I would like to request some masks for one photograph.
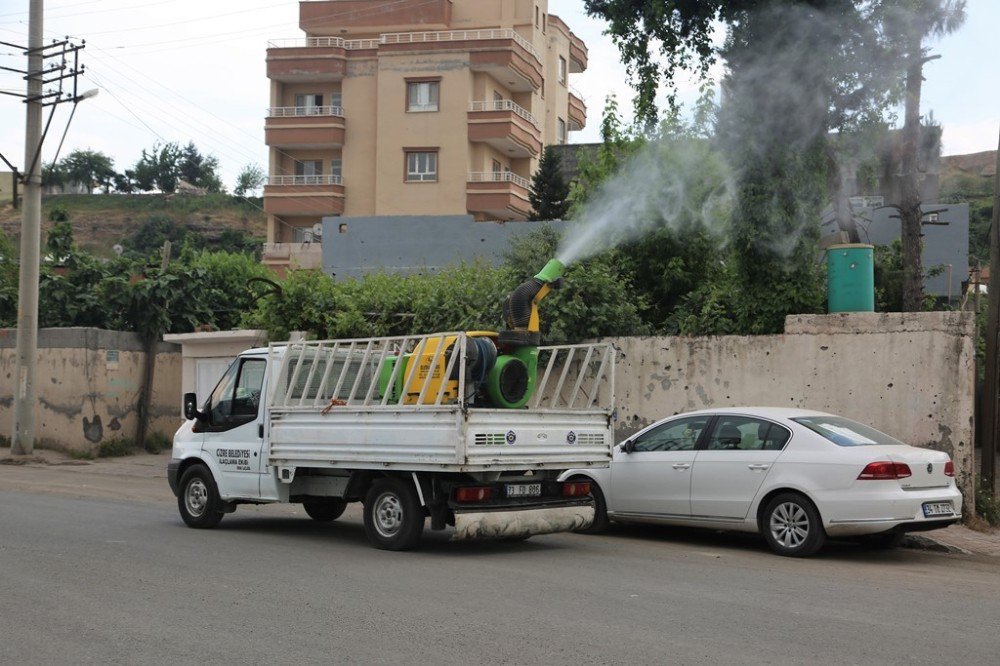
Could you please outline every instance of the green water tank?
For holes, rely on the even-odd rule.
[[[874,312],[874,246],[865,244],[840,244],[828,247],[826,252],[828,275],[828,309],[829,313],[850,312]]]

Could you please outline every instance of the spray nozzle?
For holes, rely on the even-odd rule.
[[[557,259],[551,259],[535,277],[537,279],[545,283],[554,283],[561,279],[565,271],[565,265]]]

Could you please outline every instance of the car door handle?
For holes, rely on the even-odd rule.
[[[760,471],[767,470],[770,466],[767,464],[749,464],[748,467],[751,470],[756,471]]]
[[[688,463],[677,463],[672,465],[673,469],[678,470],[684,470],[689,469],[691,465]]]

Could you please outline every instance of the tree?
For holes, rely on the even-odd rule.
[[[150,151],[143,149],[141,156],[133,168],[132,173],[135,188],[141,191],[150,191],[157,188],[162,192],[171,193],[176,190],[179,167],[182,157],[181,151],[176,143],[171,142],[164,144],[156,143]]]
[[[86,186],[89,194],[99,185],[107,193],[113,184],[116,173],[114,169],[114,160],[100,151],[87,150],[75,150],[68,154],[60,163],[60,168],[67,182],[79,183]]]
[[[818,235],[817,221],[833,173],[840,171],[829,138],[831,131],[849,131],[881,119],[894,94],[891,49],[878,24],[872,23],[873,3],[844,0],[758,0],[689,2],[685,0],[586,0],[588,12],[609,20],[609,30],[629,67],[637,92],[636,115],[650,128],[658,115],[654,99],[662,79],[667,84],[671,115],[676,116],[674,77],[683,68],[695,68],[704,74],[717,57],[725,58],[728,70],[722,83],[725,101],[719,110],[717,141],[734,173],[736,194],[729,225],[730,250],[723,270],[716,271],[719,298],[703,300],[707,308],[713,301],[734,309],[730,323],[740,332],[759,333],[781,331],[783,312],[814,311],[822,307],[820,277],[814,265]],[[723,47],[713,47],[714,30],[720,22],[728,34]],[[735,301],[726,290],[736,289],[741,296]],[[776,297],[786,295],[783,304]]]
[[[235,195],[240,197],[251,196],[260,190],[266,182],[267,177],[263,169],[257,164],[246,164],[237,177],[237,182],[233,190]]]
[[[210,192],[220,192],[224,189],[217,172],[220,163],[216,157],[208,155],[202,155],[193,142],[189,142],[180,152],[180,159],[177,165],[178,176],[190,184],[205,189]]]
[[[896,40],[905,68],[905,104],[900,165],[902,185],[900,209],[903,270],[903,311],[920,311],[923,303],[923,274],[921,258],[921,225],[922,219],[918,157],[921,138],[920,103],[924,64],[939,56],[931,56],[923,44],[928,37],[949,34],[958,29],[965,20],[965,0],[907,0],[893,2],[885,1],[882,8],[883,18],[891,36]]]
[[[562,176],[561,169],[561,156],[549,145],[544,151],[537,170],[533,176],[529,193],[529,200],[532,206],[531,220],[561,220],[566,218],[569,206],[569,188]]]

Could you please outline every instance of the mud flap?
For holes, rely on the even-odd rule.
[[[503,511],[455,512],[455,530],[451,540],[487,539],[510,539],[528,536],[575,530],[585,528],[593,522],[595,511],[592,505],[582,505]]]

